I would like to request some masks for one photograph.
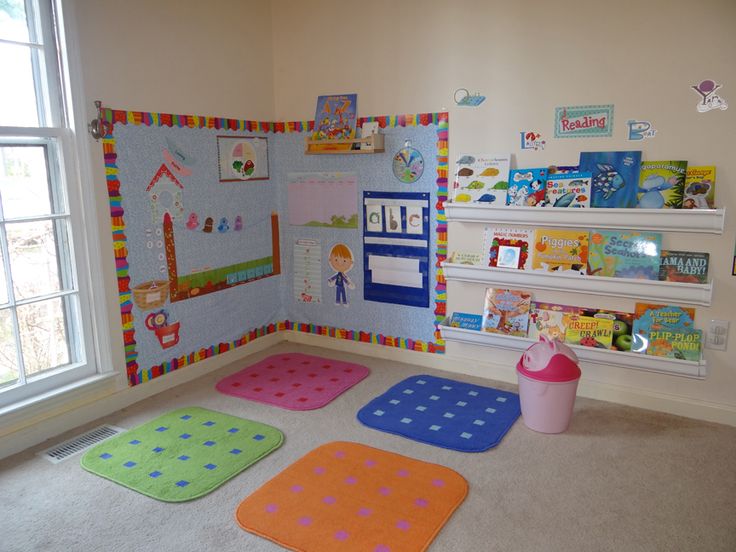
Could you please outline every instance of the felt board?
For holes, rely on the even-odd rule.
[[[445,285],[438,264],[446,254],[446,227],[442,206],[447,194],[447,113],[365,118],[358,121],[377,121],[385,138],[385,153],[354,155],[304,155],[304,143],[314,122],[273,123],[104,109],[103,115],[113,126],[103,143],[128,378],[131,386],[227,351],[274,331],[293,330],[428,352],[445,352],[436,325],[445,315]],[[366,233],[363,198],[368,193],[384,197],[411,194],[424,200],[425,225],[421,285],[422,300],[414,305],[400,304],[392,299],[371,297],[364,276],[371,267],[363,246]],[[290,225],[289,186],[295,175],[329,175],[339,187],[345,214],[327,223]],[[424,170],[416,182],[404,183],[393,174],[393,157],[408,142],[423,156]],[[348,251],[353,263],[342,278],[336,278],[331,251]],[[308,301],[296,293],[298,281],[308,278],[318,301]],[[412,206],[396,213],[405,218],[415,214]],[[384,255],[392,266],[391,248]],[[381,277],[397,273],[390,267]],[[343,292],[345,304],[335,301]]]

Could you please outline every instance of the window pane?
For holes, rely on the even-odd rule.
[[[19,376],[17,360],[17,351],[12,322],[11,313],[10,309],[0,310],[0,388],[17,382]]]
[[[51,300],[28,304],[18,307],[17,313],[21,337],[21,344],[26,375],[29,376],[70,363],[70,349],[68,341],[67,321],[62,297]]]
[[[9,44],[0,44],[0,73],[3,79],[3,84],[0,88],[0,126],[39,126],[39,120],[34,83],[32,57],[39,63],[38,51],[29,47]]]
[[[2,200],[3,213],[5,218],[11,218],[51,214],[51,199],[46,158],[46,148],[42,146],[0,146],[0,196]]]
[[[14,41],[29,42],[29,34],[24,0],[0,0],[0,38]]]
[[[7,223],[6,228],[14,292],[17,300],[27,299],[55,292],[62,289],[61,278],[66,276],[61,271],[60,266],[61,260],[57,250],[58,244],[56,232],[60,235],[59,239],[65,246],[67,242],[65,235],[66,221],[54,221],[46,220],[22,223]]]
[[[6,281],[5,266],[3,257],[0,254],[0,305],[5,305],[8,301],[7,285]]]

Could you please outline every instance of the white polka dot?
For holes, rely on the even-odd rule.
[[[421,411],[426,411],[427,407],[421,405],[416,407],[416,410]]]
[[[508,400],[504,397],[497,397],[496,401],[499,402],[505,402]]]
[[[395,405],[400,403],[400,401],[395,399],[393,399],[389,401],[389,403]]]
[[[374,415],[378,416],[382,416],[385,412],[381,410],[376,410],[375,412],[374,410]]]
[[[401,422],[407,424],[412,422],[413,420],[411,418],[405,417],[401,419]]]
[[[472,437],[472,434],[466,432],[464,432],[459,435],[463,438],[468,439]]]
[[[490,413],[492,414],[496,412],[496,409],[490,407],[485,409],[485,412]]]
[[[413,394],[414,391],[411,389],[407,389],[402,392],[405,394],[409,394],[407,395]]]
[[[439,396],[433,395],[431,397],[430,395],[430,400],[439,400]]]
[[[443,417],[448,418],[453,418],[454,416],[454,414],[449,412],[447,412],[443,414]]]
[[[441,426],[437,425],[433,425],[428,428],[433,431],[437,431],[441,429]]]
[[[480,426],[485,425],[485,421],[479,419],[475,419],[477,420],[474,420],[473,424],[476,425]]]
[[[467,402],[461,401],[459,401],[455,404],[458,406],[463,407],[467,405]]]

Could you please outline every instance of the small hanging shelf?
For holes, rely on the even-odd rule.
[[[366,154],[383,153],[385,150],[383,134],[378,133],[376,134],[371,134],[363,138],[314,140],[309,137],[305,138],[305,154],[311,155],[318,154]],[[341,145],[345,148],[343,149],[333,148],[331,147]],[[343,146],[348,145],[348,147]]]

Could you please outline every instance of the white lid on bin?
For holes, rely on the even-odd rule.
[[[549,382],[565,382],[580,379],[581,371],[578,365],[578,359],[574,351],[565,344],[549,339],[542,335],[539,342],[533,344],[525,351],[517,364],[517,370],[530,379]]]

